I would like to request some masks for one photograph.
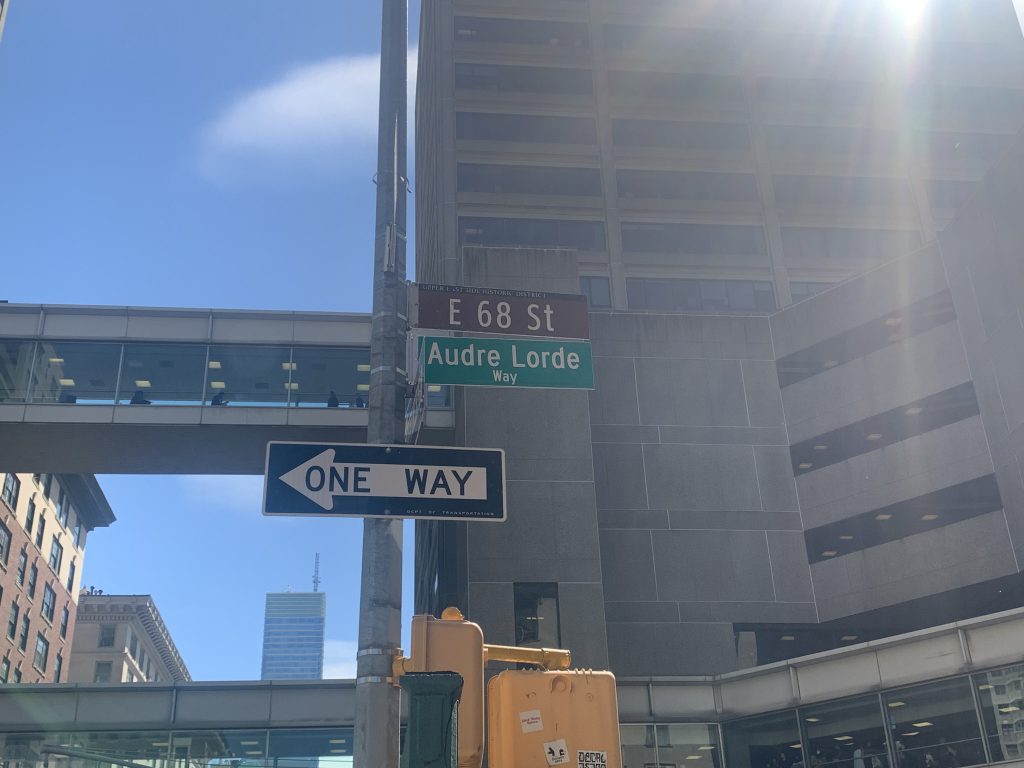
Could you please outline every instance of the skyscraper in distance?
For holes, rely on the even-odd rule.
[[[266,600],[261,675],[262,680],[321,679],[323,672],[326,606],[326,594],[321,592],[284,592],[266,594]]]

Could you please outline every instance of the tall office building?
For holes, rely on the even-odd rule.
[[[261,679],[266,680],[305,679],[321,679],[323,672],[326,610],[326,594],[321,592],[302,593],[301,592],[267,593],[266,600]]]
[[[417,270],[424,279],[456,283],[465,274],[459,248],[470,246],[569,248],[578,254],[580,277],[595,306],[645,311],[771,311],[932,241],[1024,122],[1024,45],[1011,0],[772,0],[515,0],[434,0],[424,4],[421,28],[417,126]]]
[[[509,517],[503,525],[422,522],[417,525],[417,611],[459,606],[494,642],[568,646],[579,664],[644,678],[726,672],[1024,604],[1024,498],[1016,456],[1023,384],[1013,344],[1023,288],[1019,252],[1024,157],[1017,134],[1024,122],[1024,43],[1010,0],[934,0],[920,4],[857,0],[434,0],[422,11],[417,106],[417,280],[586,294],[590,299],[596,390],[585,392],[454,388],[453,428],[425,430],[419,441],[506,449]]]
[[[68,681],[68,662],[76,626],[77,605],[87,536],[90,531],[114,523],[114,516],[100,487],[92,475],[68,475],[0,473],[2,488],[0,495],[0,683],[63,682]]]

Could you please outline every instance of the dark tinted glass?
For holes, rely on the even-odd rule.
[[[746,153],[751,149],[747,126],[743,124],[721,123],[693,123],[662,120],[614,119],[612,127],[614,144],[623,147],[657,147],[703,151],[725,151]]]
[[[601,196],[600,170],[593,168],[565,168],[545,166],[484,165],[463,163],[458,165],[458,190],[464,192],[519,194],[538,195]]]
[[[765,252],[763,229],[758,226],[744,226],[689,224],[660,224],[622,223],[623,250],[628,253],[687,253],[691,254],[764,256]]]
[[[203,399],[203,385],[207,350],[205,345],[143,344],[125,344],[125,356],[121,376],[118,402],[124,404],[201,404]]]
[[[899,766],[927,768],[957,768],[981,764],[986,761],[969,678],[958,678],[887,693],[883,698],[893,736],[896,756]]]
[[[32,342],[12,341],[0,342],[0,403],[7,402],[23,402],[26,398],[31,372],[33,346]]]
[[[114,344],[79,342],[41,342],[36,357],[31,398],[33,402],[64,403],[112,404],[115,398],[122,345]]]
[[[723,734],[728,768],[801,768],[804,764],[797,717],[795,710],[735,721],[723,725]]]
[[[559,68],[525,67],[463,63],[455,65],[455,85],[457,89],[548,94],[579,95],[589,95],[593,93],[593,82],[591,72],[587,70]]]
[[[809,752],[808,762],[815,768],[888,768],[888,760],[886,752],[886,738],[877,696],[872,695],[800,709],[800,714],[805,735],[805,743]]]
[[[456,16],[454,28],[456,42],[477,43],[490,43],[555,47],[586,48],[589,44],[589,34],[587,25],[581,23],[540,20]]]
[[[516,645],[522,645],[553,648],[560,647],[558,588],[556,583],[515,583],[514,588],[514,598]]]
[[[972,676],[980,703],[984,729],[993,761],[1014,760],[1024,755],[1024,665],[1017,665]]]
[[[542,219],[509,219],[474,217],[461,217],[460,222],[460,243],[470,245],[514,246],[527,247],[554,247],[571,248],[588,251],[605,250],[605,243],[603,222]]]
[[[593,308],[611,308],[610,284],[608,277],[597,277],[585,276],[580,278],[581,292],[587,296],[588,305]]]
[[[531,115],[458,112],[456,118],[456,135],[458,139],[532,143],[570,143],[593,144],[597,142],[595,121],[591,118],[562,117]]]

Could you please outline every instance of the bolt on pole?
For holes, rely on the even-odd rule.
[[[408,13],[407,0],[382,0],[382,31],[375,239],[372,324],[371,328],[368,444],[403,443],[406,387],[406,241],[407,55]],[[392,656],[397,652],[401,635],[402,520],[364,519],[363,536],[354,746],[355,768],[398,768],[399,760],[400,690],[391,683]]]

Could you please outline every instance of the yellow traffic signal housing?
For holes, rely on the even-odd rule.
[[[407,659],[396,659],[395,680],[403,672],[456,672],[463,677],[463,687],[458,710],[458,768],[479,768],[482,762],[484,747],[484,677],[485,655],[482,631],[477,624],[463,620],[463,616],[457,609],[449,608],[444,611],[440,620],[428,615],[413,616],[411,634],[411,657]]]
[[[488,683],[488,763],[491,768],[545,768],[562,765],[574,768],[622,768],[615,679],[611,672],[523,670],[501,672]]]

